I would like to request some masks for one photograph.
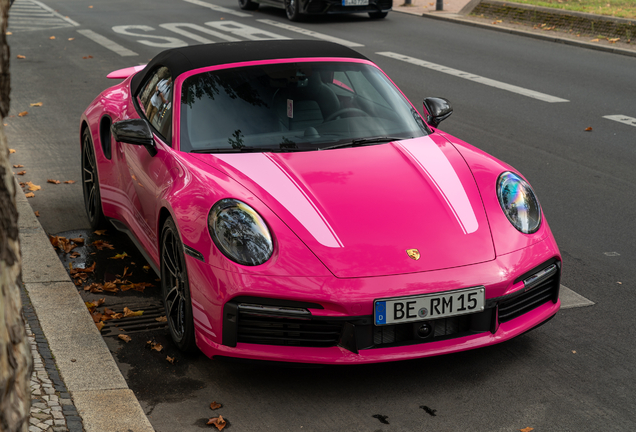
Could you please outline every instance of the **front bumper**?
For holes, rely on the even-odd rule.
[[[310,0],[301,4],[301,12],[304,14],[335,14],[387,12],[392,9],[392,0],[370,0],[368,5],[362,6],[343,6],[342,1],[336,0]]]
[[[499,343],[523,333],[550,319],[559,310],[560,257],[553,239],[549,237],[531,247],[502,256],[490,262],[458,268],[413,274],[374,278],[340,279],[333,277],[311,278],[289,278],[259,277],[220,271],[188,257],[197,345],[209,357],[224,356],[266,360],[330,364],[370,363],[400,360],[451,353]],[[429,321],[432,331],[423,338],[417,331],[423,322],[377,327],[373,325],[373,300],[379,298],[430,293],[463,288],[482,284],[486,289],[486,309],[479,313]],[[537,281],[531,278],[548,267],[552,269],[549,276]],[[253,305],[264,307],[261,313]],[[208,287],[221,289],[215,292]]]

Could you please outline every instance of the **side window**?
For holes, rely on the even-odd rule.
[[[172,110],[173,88],[173,81],[169,69],[165,67],[159,67],[151,76],[142,90],[138,95],[137,100],[147,119],[156,130],[169,142],[171,141]]]

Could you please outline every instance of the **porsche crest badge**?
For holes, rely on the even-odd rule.
[[[407,250],[406,251],[407,255],[414,260],[419,260],[420,258],[420,251],[419,253],[418,249],[409,249]]]

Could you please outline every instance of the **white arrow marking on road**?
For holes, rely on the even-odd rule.
[[[168,23],[159,25],[161,27],[201,43],[214,43],[214,41],[207,39],[189,31],[182,29],[187,28],[201,32],[231,42],[240,41],[240,39],[232,37],[199,25],[188,23]]]
[[[561,309],[575,308],[580,307],[590,306],[595,304],[595,303],[566,287],[561,284],[559,296],[561,301]]]
[[[82,29],[76,31],[106,48],[122,56],[137,56],[137,53],[128,49],[93,31],[89,29]]]
[[[265,19],[260,19],[256,21],[266,24],[298,33],[308,36],[337,43],[345,46],[352,47],[363,47],[364,45],[335,37],[316,32],[298,27],[283,23],[280,23],[276,21]]]
[[[215,11],[233,15],[241,17],[250,17],[253,15],[246,13],[240,12],[235,10],[212,4],[199,0],[184,0],[184,1],[201,6],[206,7]]]
[[[538,92],[513,85],[494,80],[459,70],[448,67],[423,60],[392,52],[377,52],[376,54],[395,59],[440,72],[482,84],[497,88],[519,94],[528,97],[550,103],[565,102],[570,102],[568,100]]]
[[[636,127],[636,118],[630,117],[623,115],[608,115],[602,117],[604,118],[622,123],[632,126]]]

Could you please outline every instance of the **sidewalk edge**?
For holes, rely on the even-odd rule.
[[[19,214],[18,225],[20,234],[23,269],[23,282],[50,348],[61,376],[79,410],[86,432],[119,432],[121,426],[127,425],[125,429],[136,432],[155,432],[137,399],[127,385],[110,352],[94,324],[80,296],[53,249],[46,233],[42,228],[15,177],[16,185],[16,202]],[[101,360],[106,367],[95,367],[95,363],[69,359],[69,353]],[[102,394],[100,409],[87,411],[84,407],[94,407],[95,393]],[[58,295],[68,309],[61,309],[54,303]],[[66,328],[73,328],[73,334],[61,333]],[[33,269],[39,266],[46,268],[37,274]],[[68,364],[59,365],[64,359],[68,359]],[[83,337],[72,337],[79,331]],[[106,397],[109,393],[121,397]],[[113,421],[113,415],[118,416],[118,421]],[[85,348],[90,343],[90,352]]]

